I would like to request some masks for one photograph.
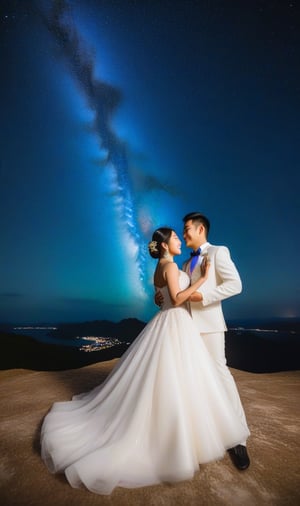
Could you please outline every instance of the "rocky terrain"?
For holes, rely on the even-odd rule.
[[[41,460],[39,451],[39,434],[41,423],[47,411],[54,401],[70,399],[73,394],[88,390],[102,382],[118,359],[117,358],[75,369],[50,371],[11,369],[0,371],[0,503],[6,506],[64,506],[70,505],[83,506],[267,506],[298,506],[300,499],[299,477],[300,473],[300,410],[299,405],[300,371],[292,371],[261,374],[232,369],[245,409],[251,433],[248,443],[251,465],[247,471],[240,472],[234,468],[227,453],[223,460],[202,466],[192,480],[171,485],[166,484],[131,490],[118,488],[109,496],[98,496],[84,489],[72,489],[63,475],[51,475]]]

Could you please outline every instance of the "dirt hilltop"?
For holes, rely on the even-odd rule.
[[[219,506],[295,506],[300,504],[300,423],[299,393],[300,389],[300,371],[257,374],[232,369],[245,409],[251,433],[248,443],[251,465],[247,471],[241,472],[235,469],[227,455],[220,461],[201,466],[193,480],[170,485],[161,485],[131,490],[118,488],[109,496],[100,496],[83,489],[72,489],[63,476],[51,475],[41,460],[39,452],[39,431],[43,417],[54,401],[67,400],[75,393],[86,391],[102,382],[118,359],[79,368],[61,371],[37,371],[18,369],[0,371],[0,503],[9,506],[65,506],[69,504],[79,506]]]

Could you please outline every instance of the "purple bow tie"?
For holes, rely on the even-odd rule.
[[[199,255],[201,254],[201,248],[199,248],[195,251],[192,251],[190,255],[191,255],[190,272],[192,273],[197,263]]]

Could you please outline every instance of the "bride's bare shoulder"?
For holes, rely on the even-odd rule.
[[[154,277],[154,285],[159,288],[162,288],[167,285],[167,275],[171,275],[176,272],[177,274],[178,272],[178,267],[176,263],[174,262],[167,262],[162,265],[158,266],[158,267],[155,272]]]
[[[179,269],[176,263],[174,262],[169,262],[165,264],[164,269],[164,276],[166,280],[166,276],[174,276],[174,275],[178,276]]]

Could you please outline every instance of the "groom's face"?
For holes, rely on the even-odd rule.
[[[183,237],[185,241],[186,246],[193,249],[197,249],[199,247],[201,239],[201,230],[200,232],[201,225],[197,224],[193,224],[192,220],[188,220],[185,224],[184,226],[183,233]]]

